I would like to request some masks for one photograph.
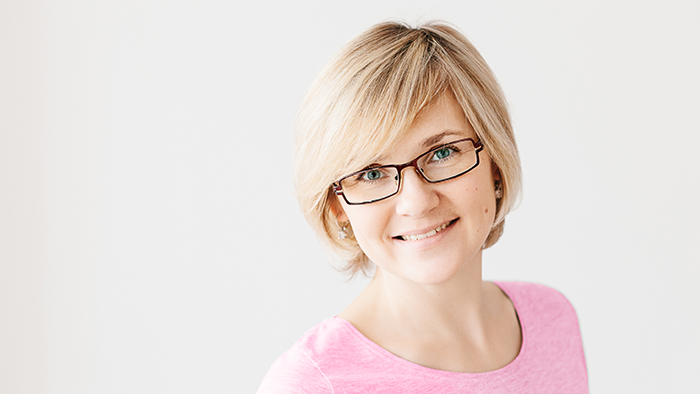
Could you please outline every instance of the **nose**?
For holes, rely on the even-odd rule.
[[[417,173],[418,169],[414,167],[409,167],[403,170],[399,193],[395,196],[396,200],[396,213],[403,216],[422,217],[429,212],[439,204],[439,196],[435,191],[434,186],[426,181]]]

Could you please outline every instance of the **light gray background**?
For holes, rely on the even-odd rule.
[[[525,187],[521,207],[508,218],[504,237],[484,258],[486,279],[538,281],[561,290],[574,303],[580,317],[592,393],[696,393],[700,384],[699,228],[700,104],[698,4],[692,1],[282,1],[249,3],[225,1],[1,1],[0,6],[0,390],[4,393],[253,393],[270,364],[311,326],[339,312],[366,283],[365,278],[349,282],[333,268],[297,209],[291,182],[292,124],[296,109],[317,71],[340,46],[374,23],[395,17],[414,22],[438,18],[453,22],[471,39],[495,71],[509,99],[523,163]]]

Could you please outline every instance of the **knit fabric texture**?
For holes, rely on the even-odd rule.
[[[522,332],[522,342],[519,354],[511,363],[497,370],[480,373],[461,373],[431,369],[397,357],[365,337],[348,321],[338,318],[331,318],[312,328],[271,366],[259,389],[258,394],[303,393],[403,393],[492,393],[539,393],[588,393],[587,371],[577,316],[572,306],[560,292],[542,285],[522,282],[495,282],[512,300],[520,321]]]

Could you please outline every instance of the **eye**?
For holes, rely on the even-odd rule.
[[[361,176],[361,180],[366,181],[375,181],[380,179],[385,176],[380,170],[376,169],[371,169],[373,170],[368,170],[360,174]]]
[[[444,147],[434,151],[432,160],[435,161],[440,161],[445,159],[452,155],[454,151],[452,148],[448,147]]]

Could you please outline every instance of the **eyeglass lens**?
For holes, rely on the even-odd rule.
[[[422,154],[416,159],[420,174],[430,182],[438,182],[452,178],[467,172],[478,164],[478,155],[472,140],[463,140],[446,144]],[[340,182],[346,200],[350,203],[358,203],[369,202],[385,198],[398,192],[400,185],[400,175],[396,165],[375,167],[360,171],[343,178]]]

